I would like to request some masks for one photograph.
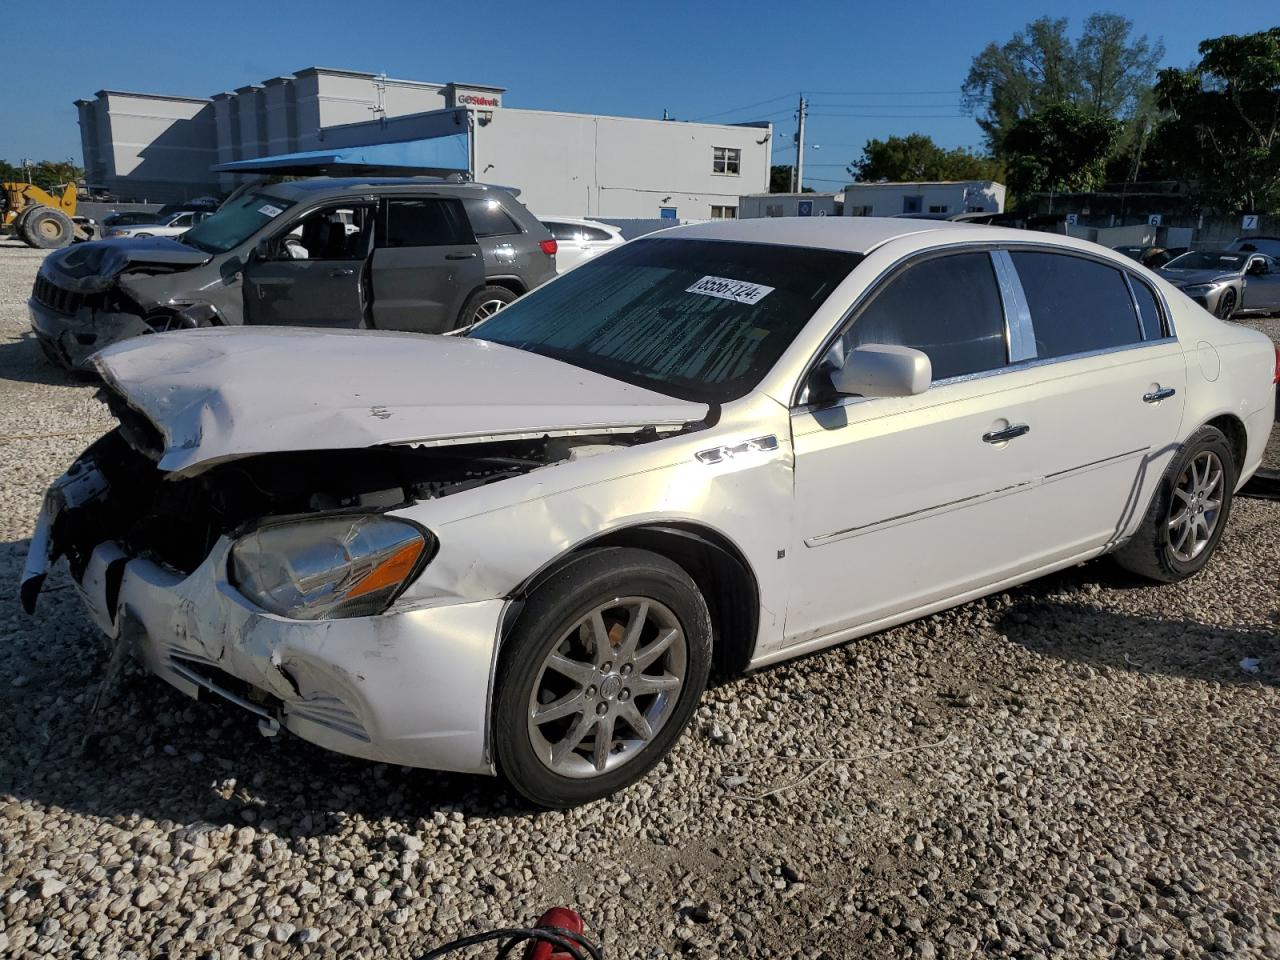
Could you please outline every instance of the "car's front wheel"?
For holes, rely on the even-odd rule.
[[[494,743],[499,770],[522,796],[541,806],[565,808],[607,796],[643,777],[670,749],[688,723],[706,683],[711,659],[711,624],[706,602],[687,573],[675,563],[653,552],[626,548],[605,548],[584,552],[542,584],[530,597],[502,654],[495,691]]]
[[[1227,288],[1221,295],[1217,305],[1216,314],[1220,319],[1229,320],[1233,317],[1236,311],[1237,301],[1237,295],[1234,289]]]
[[[1209,561],[1222,537],[1229,514],[1237,475],[1231,447],[1225,435],[1214,426],[1203,426],[1188,439],[1163,477],[1141,526],[1133,538],[1116,553],[1116,561],[1128,570],[1161,582],[1176,582],[1194,575]]]

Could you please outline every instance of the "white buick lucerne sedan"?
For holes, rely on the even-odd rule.
[[[268,735],[283,729],[343,753],[399,764],[501,775],[534,803],[566,807],[611,793],[642,777],[682,734],[712,668],[747,670],[839,643],[1104,554],[1159,582],[1191,577],[1209,561],[1225,531],[1234,491],[1257,469],[1272,424],[1278,356],[1262,334],[1219,321],[1156,275],[1118,253],[1068,238],[942,222],[831,218],[734,221],[678,228],[616,248],[526,296],[460,337],[245,327],[162,334],[112,346],[95,358],[119,427],[92,445],[49,490],[32,539],[22,592],[30,611],[51,562],[65,556],[90,616],[115,644],[179,690],[250,710]]]

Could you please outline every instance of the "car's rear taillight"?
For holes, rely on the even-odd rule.
[[[554,239],[540,241],[539,245],[542,252],[549,256],[556,255],[558,248],[558,242]]]
[[[1276,345],[1276,364],[1272,383],[1280,385],[1280,345]]]

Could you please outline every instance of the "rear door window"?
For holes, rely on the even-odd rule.
[[[514,235],[523,232],[497,199],[465,198],[463,202],[476,236],[481,238],[488,237]]]
[[[1007,363],[1004,314],[995,273],[988,252],[978,252],[935,257],[911,266],[890,281],[855,320],[845,339],[846,349],[873,343],[905,346],[920,350],[930,357],[934,381],[1001,368]]]
[[[1039,359],[1049,359],[1120,347],[1142,341],[1142,333],[1125,278],[1118,269],[1082,257],[1048,252],[1011,252],[1030,311]]]
[[[385,209],[385,223],[379,243],[381,247],[416,247],[468,245],[476,242],[459,200],[438,198],[428,199],[388,199]]]

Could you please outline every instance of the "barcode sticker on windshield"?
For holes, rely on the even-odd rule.
[[[704,276],[685,291],[746,304],[756,304],[774,290],[773,287],[714,276]]]
[[[282,209],[270,204],[266,204],[259,208],[259,213],[268,217],[274,218],[283,213]]]

